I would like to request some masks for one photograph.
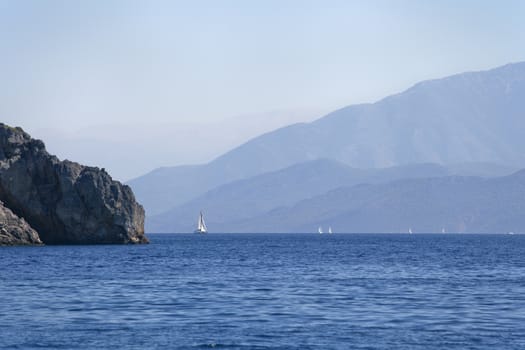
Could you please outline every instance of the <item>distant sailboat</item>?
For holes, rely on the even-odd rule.
[[[199,216],[197,228],[194,232],[196,234],[205,234],[208,232],[204,219],[202,211],[201,211]]]
[[[318,227],[318,232],[319,234],[323,234],[323,231],[321,226]]]
[[[333,233],[331,227],[331,225],[328,229],[328,234],[332,234]]]
[[[411,228],[409,228],[408,231],[409,234],[413,234],[413,232]]]
[[[447,232],[444,230],[446,229],[442,228],[441,233],[443,233],[443,234]]]

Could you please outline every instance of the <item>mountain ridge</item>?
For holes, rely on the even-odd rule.
[[[215,187],[233,181],[284,168],[297,163],[323,158],[333,159],[357,168],[377,168],[418,163],[436,163],[445,165],[468,162],[495,162],[517,167],[525,167],[525,142],[519,131],[525,129],[525,119],[522,112],[525,108],[525,63],[521,62],[483,71],[462,73],[447,77],[418,83],[400,93],[388,96],[374,103],[346,106],[310,123],[298,123],[263,134],[235,148],[210,162],[191,169],[185,167],[163,168],[161,179],[148,175],[127,182],[134,188],[139,199],[145,206],[149,215],[155,215],[188,201]]]
[[[408,233],[409,228],[415,232],[428,233],[439,233],[443,229],[449,233],[505,233],[510,232],[525,233],[525,216],[522,211],[525,206],[525,170],[521,170],[513,174],[495,178],[490,178],[455,176],[415,179],[403,179],[384,184],[362,184],[351,187],[342,187],[313,198],[304,200],[289,208],[282,208],[248,220],[226,223],[218,229],[228,228],[228,232],[315,232],[318,226],[331,226],[335,232],[354,233]]]
[[[146,221],[146,232],[191,232],[194,228],[194,218],[197,213],[202,210],[207,214],[207,221],[212,230],[216,227],[228,228],[225,223],[237,220],[248,219],[265,214],[270,211],[292,206],[298,202],[327,192],[343,186],[351,186],[359,184],[379,184],[401,179],[433,177],[441,177],[453,175],[475,175],[488,177],[497,176],[510,173],[516,170],[489,164],[464,164],[447,167],[436,164],[417,164],[379,169],[357,169],[333,160],[321,159],[293,165],[287,168],[228,183],[215,188],[196,198],[180,206],[174,208],[164,213],[149,217]]]

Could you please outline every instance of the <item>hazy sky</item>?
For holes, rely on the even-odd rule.
[[[316,114],[354,103],[374,101],[388,94],[400,91],[419,81],[469,70],[481,70],[525,59],[525,1],[442,0],[438,1],[328,1],[219,1],[136,1],[0,0],[0,121],[19,126],[44,139],[54,154],[107,167],[120,179],[127,179],[159,165],[180,164],[189,160],[206,161],[246,137],[297,120],[310,120]],[[187,124],[200,127],[213,124],[214,132],[223,134],[223,143],[212,144],[188,138]],[[121,134],[113,141],[125,152],[99,156],[101,150],[90,150],[90,142],[107,141],[108,130]],[[124,164],[126,145],[136,144],[135,136],[145,133],[140,142],[146,144],[135,166]],[[256,127],[231,132],[231,122],[222,127],[220,121],[234,117],[254,120]],[[161,147],[181,147],[169,141],[170,136],[187,138],[186,149],[176,153],[154,152]],[[86,142],[81,152],[75,151],[74,140]],[[273,122],[265,124],[264,113],[271,115]]]

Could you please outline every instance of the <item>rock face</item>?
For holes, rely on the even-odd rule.
[[[136,201],[130,188],[115,181],[102,169],[84,166],[70,161],[61,161],[47,152],[42,141],[33,139],[20,128],[13,128],[0,123],[0,199],[13,213],[27,221],[38,233],[44,244],[93,244],[126,243],[148,243],[147,239],[144,235],[144,209]]]
[[[11,210],[7,208],[0,201],[0,246],[9,245],[41,245],[42,243],[37,232],[32,228],[29,225],[25,220],[20,218],[14,214]]]

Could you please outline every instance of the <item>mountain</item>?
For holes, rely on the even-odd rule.
[[[149,217],[146,221],[146,232],[191,232],[195,225],[195,215],[202,209],[207,215],[208,226],[214,231],[221,227],[225,232],[229,230],[228,223],[259,216],[269,211],[291,206],[302,200],[323,194],[336,188],[364,183],[373,184],[384,183],[400,179],[439,177],[454,175],[469,175],[474,174],[486,176],[494,176],[508,174],[516,170],[494,164],[457,164],[448,168],[437,164],[417,164],[377,169],[357,169],[336,161],[325,159],[321,159],[297,164],[284,169],[259,175],[248,179],[238,180],[218,187],[184,204],[161,214]]]
[[[248,179],[238,180],[215,188],[181,206],[172,209],[159,215],[148,217],[146,229],[149,232],[191,232],[195,225],[194,217],[201,209],[212,215],[207,217],[208,223],[212,228],[215,223],[229,221],[235,218],[245,218],[261,214],[278,206],[291,205],[302,199],[323,193],[331,189],[366,178],[370,171],[351,168],[344,164],[332,160],[322,159],[294,165],[285,169],[256,176]]]
[[[381,233],[408,232],[409,227],[415,232],[440,232],[443,228],[446,232],[473,233],[490,233],[525,232],[525,169],[509,176],[488,179],[477,177],[465,177],[453,176],[437,178],[413,179],[406,179],[383,184],[366,184],[336,189],[325,194],[302,201],[291,207],[272,211],[258,217],[224,224],[219,229],[227,227],[229,232],[315,232],[318,226],[331,227],[337,232]]]
[[[244,218],[263,213],[277,206],[284,205],[290,205],[299,200],[328,191],[334,183],[341,185],[345,184],[353,177],[362,178],[365,172],[358,169],[353,169],[339,162],[328,160],[318,160],[309,162],[298,164],[285,169],[256,176],[252,178],[235,181],[215,188],[179,207],[175,207],[167,212],[148,218],[146,230],[150,232],[190,232],[193,228],[195,215],[202,209],[206,213],[214,213],[207,217],[208,224],[212,226],[214,222],[228,221],[236,217]]]
[[[349,106],[329,114],[311,123],[294,124],[257,137],[204,165],[162,168],[129,182],[144,205],[149,215],[161,213],[200,195],[215,187],[233,181],[284,168],[294,164],[324,158],[335,160],[357,168],[376,168],[418,163],[437,163],[446,165],[469,162],[491,162],[507,164],[516,167],[525,166],[525,139],[521,134],[525,127],[525,63],[511,64],[488,71],[464,73],[445,78],[419,83],[402,93],[387,97],[375,103]]]

